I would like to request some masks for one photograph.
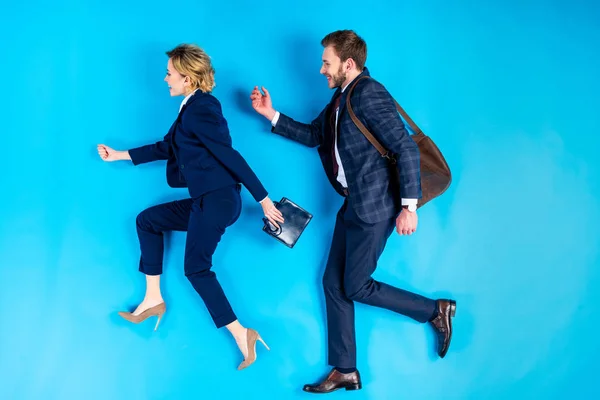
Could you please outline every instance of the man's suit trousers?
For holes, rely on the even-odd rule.
[[[330,365],[342,368],[356,368],[355,318],[354,301],[387,309],[406,316],[420,322],[427,322],[432,316],[435,309],[435,301],[417,294],[406,291],[375,280],[371,276],[376,269],[378,260],[384,249],[387,241],[395,227],[395,219],[373,224],[366,223],[358,218],[347,198],[337,215],[330,252],[323,278],[327,315],[328,343],[328,361]]]

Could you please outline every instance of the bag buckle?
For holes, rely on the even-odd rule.
[[[396,164],[397,161],[395,157],[392,153],[388,151],[386,154],[382,155],[382,157],[386,158],[390,163],[395,164]]]

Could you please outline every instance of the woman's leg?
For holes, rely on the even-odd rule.
[[[160,286],[160,277],[163,265],[164,241],[163,233],[167,231],[187,231],[193,199],[186,199],[153,206],[140,213],[136,219],[137,231],[140,244],[141,255],[138,270],[146,275],[146,293],[144,298],[132,315],[138,315],[144,311],[163,302]]]
[[[241,324],[236,318],[236,320],[226,325],[226,327],[236,342],[237,345],[246,360],[248,356],[247,335],[248,329],[241,325]]]
[[[211,269],[212,265],[212,257],[227,227],[233,224],[239,217],[241,210],[241,199],[238,191],[235,187],[221,189],[203,196],[199,201],[194,202],[191,213],[186,245],[185,268],[186,275],[195,289],[203,300],[217,328],[226,327],[232,335],[245,358],[248,354],[247,337],[248,330],[239,322],[215,274]]]
[[[146,275],[146,292],[143,300],[132,314],[136,316],[140,314],[144,311],[157,305],[164,302],[160,289],[160,275]]]
[[[221,328],[237,319],[220,284],[211,268],[213,255],[227,227],[234,223],[239,216],[241,209],[241,201],[238,191],[231,187],[227,187],[209,193],[195,200],[193,204],[189,220],[186,242],[184,266],[186,276],[205,304],[217,328]]]

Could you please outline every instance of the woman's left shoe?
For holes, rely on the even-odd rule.
[[[238,371],[246,368],[256,361],[257,357],[256,350],[256,344],[258,340],[264,345],[267,350],[271,350],[270,349],[258,333],[258,332],[252,329],[248,328],[247,331],[247,340],[248,356],[238,367]]]
[[[138,315],[134,315],[129,312],[117,312],[121,317],[128,321],[136,324],[141,322],[152,316],[158,316],[157,321],[155,326],[154,331],[156,331],[161,320],[166,310],[166,306],[164,302],[163,302],[155,306],[147,309]]]

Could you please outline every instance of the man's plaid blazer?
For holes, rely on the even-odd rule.
[[[352,107],[357,117],[385,148],[396,155],[400,179],[399,185],[395,183],[389,161],[381,155],[356,126],[351,119],[345,105],[347,90],[342,91],[338,119],[338,149],[348,185],[348,201],[362,221],[369,223],[376,223],[388,219],[397,217],[401,210],[401,199],[417,199],[421,198],[419,149],[407,131],[403,122],[397,111],[392,97],[383,85],[371,78],[362,80],[356,85],[351,98]],[[281,113],[272,131],[275,133],[311,147],[317,146],[326,174],[336,191],[345,197],[341,185],[333,174],[332,144],[333,134],[330,122],[334,99],[341,91],[339,87],[334,94],[332,100],[311,124],[302,124]],[[369,72],[366,67],[356,80],[365,75],[369,77]],[[352,81],[347,87],[351,87]]]

